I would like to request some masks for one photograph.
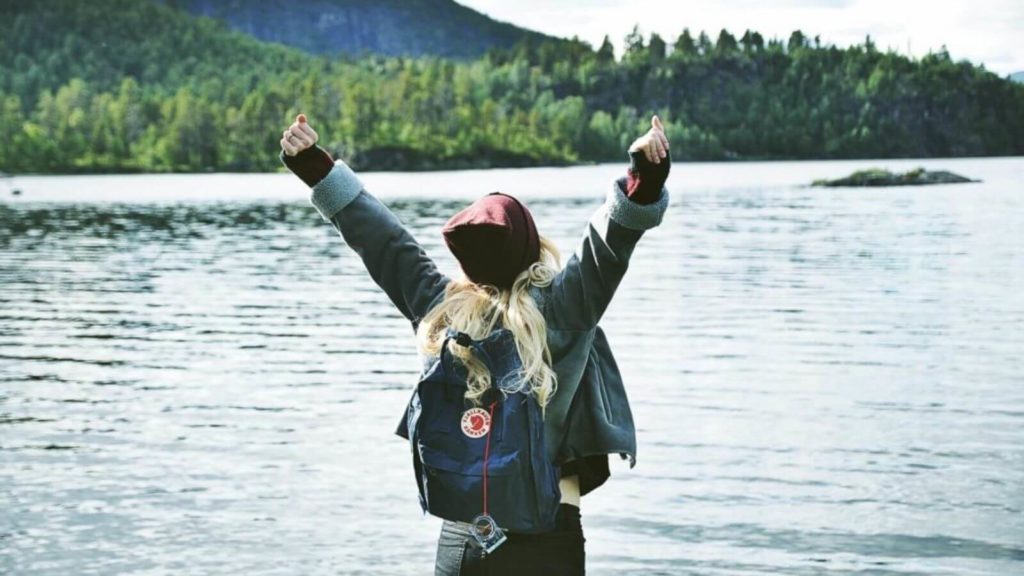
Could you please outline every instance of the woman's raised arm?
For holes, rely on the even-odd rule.
[[[604,203],[592,216],[576,249],[562,270],[547,289],[546,315],[552,328],[581,330],[594,328],[602,317],[625,273],[634,248],[645,231],[660,224],[669,202],[668,190],[664,187],[670,168],[669,148],[660,120],[654,115],[651,130],[636,140],[628,150],[631,162],[627,174],[612,181]]]
[[[283,134],[281,160],[312,189],[310,200],[324,221],[331,223],[347,243],[362,259],[373,280],[382,288],[401,313],[416,326],[449,282],[394,213],[367,191],[352,169],[340,159],[336,161],[324,150],[316,145],[317,135],[308,124],[302,114]]]

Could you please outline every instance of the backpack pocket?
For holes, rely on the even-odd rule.
[[[427,507],[433,515],[450,520],[469,522],[483,511],[483,446],[481,442],[480,457],[463,463],[441,451],[420,443],[418,447],[420,460],[422,464],[422,481]],[[502,502],[522,502],[514,498],[515,486],[522,483],[521,463],[518,452],[502,454],[493,452],[488,456],[487,467],[488,510],[502,528],[508,524],[501,517],[511,520],[505,510],[499,510]]]

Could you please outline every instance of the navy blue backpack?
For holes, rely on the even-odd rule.
[[[561,496],[559,488],[559,467],[547,458],[541,407],[525,385],[521,391],[508,391],[518,387],[522,365],[512,333],[501,327],[482,340],[474,340],[464,333],[448,328],[439,356],[428,360],[396,433],[410,441],[420,504],[424,512],[449,520],[473,523],[482,516],[489,515],[500,529],[526,533],[539,533],[553,530]],[[484,393],[480,407],[463,398],[467,388],[465,367],[447,350],[449,341],[454,339],[461,346],[469,346],[491,372],[491,387]]]

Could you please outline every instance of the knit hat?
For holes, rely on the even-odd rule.
[[[442,230],[446,244],[458,260],[466,276],[475,283],[493,285],[501,289],[508,289],[519,274],[540,258],[539,235],[531,214],[525,206],[512,196],[499,192],[492,192],[476,201],[450,218]]]

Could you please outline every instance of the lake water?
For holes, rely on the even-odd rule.
[[[1024,158],[910,161],[675,164],[669,181],[672,203],[663,225],[645,235],[603,324],[618,357],[638,426],[638,464],[633,470],[613,456],[611,480],[581,502],[590,574],[1023,574],[1024,553]],[[417,372],[411,330],[367,277],[358,259],[307,202],[308,190],[290,174],[18,178],[19,197],[0,191],[0,574],[429,574],[441,522],[419,511],[407,443],[393,434]],[[368,189],[390,204],[448,274],[455,264],[441,242],[439,225],[466,202],[495,189],[519,195],[530,205],[542,230],[568,253],[623,164],[591,167],[361,175]],[[981,184],[885,189],[810,189],[801,184],[873,166],[946,168],[985,181]]]

